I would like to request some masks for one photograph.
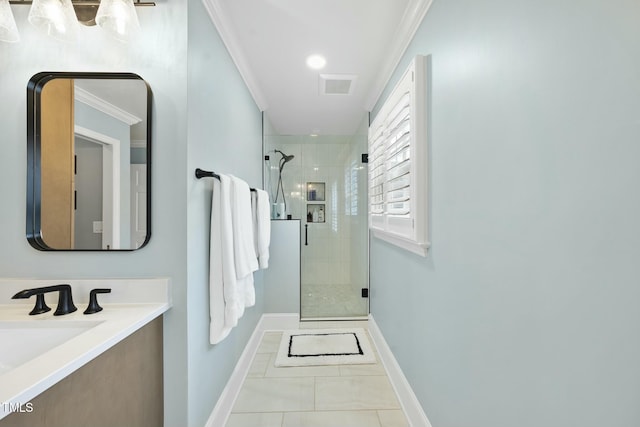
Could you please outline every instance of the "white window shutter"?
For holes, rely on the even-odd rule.
[[[426,60],[425,56],[417,56],[411,64],[383,105],[369,129],[369,225],[375,236],[384,239],[421,255],[425,256],[429,245],[427,238],[427,159]]]

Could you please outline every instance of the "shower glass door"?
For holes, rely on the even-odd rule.
[[[273,218],[285,218],[300,219],[301,229],[301,264],[300,315],[302,320],[358,318],[369,314],[368,285],[367,177],[367,171],[362,154],[367,152],[366,125],[358,134],[347,136],[299,136],[265,135],[265,181],[265,185],[273,205]]]

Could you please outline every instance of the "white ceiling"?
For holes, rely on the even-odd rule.
[[[279,135],[307,135],[314,133],[325,135],[350,135],[355,133],[367,111],[371,110],[430,5],[431,0],[202,0],[259,108],[263,111]],[[328,95],[320,93],[319,74],[357,75],[350,95]],[[323,70],[310,70],[305,63],[306,57],[312,54],[322,54],[328,60]]]

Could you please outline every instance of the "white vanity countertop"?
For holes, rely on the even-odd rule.
[[[11,405],[26,405],[30,400],[110,348],[168,310],[171,306],[170,280],[166,278],[152,279],[65,280],[0,279],[0,322],[19,322],[27,327],[32,323],[34,327],[41,326],[43,322],[47,322],[47,326],[56,327],[56,323],[61,324],[96,322],[96,325],[22,364],[0,374],[0,419],[9,414]],[[53,316],[57,303],[57,291],[44,298],[52,310],[44,314],[32,316],[28,315],[35,303],[35,296],[27,300],[11,300],[11,296],[20,290],[60,284],[67,283],[71,285],[74,303],[77,308],[76,312],[61,316]],[[112,288],[111,294],[98,294],[98,302],[104,309],[96,314],[84,315],[83,311],[87,308],[89,291],[95,288]],[[0,342],[0,346],[8,344]]]

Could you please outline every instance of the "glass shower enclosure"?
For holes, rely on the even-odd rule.
[[[265,189],[269,192],[272,205],[272,219],[300,219],[301,229],[301,269],[300,314],[301,320],[346,319],[366,317],[369,312],[368,286],[367,174],[366,163],[367,142],[366,127],[357,134],[346,136],[271,135],[265,132],[264,139],[264,161]]]

